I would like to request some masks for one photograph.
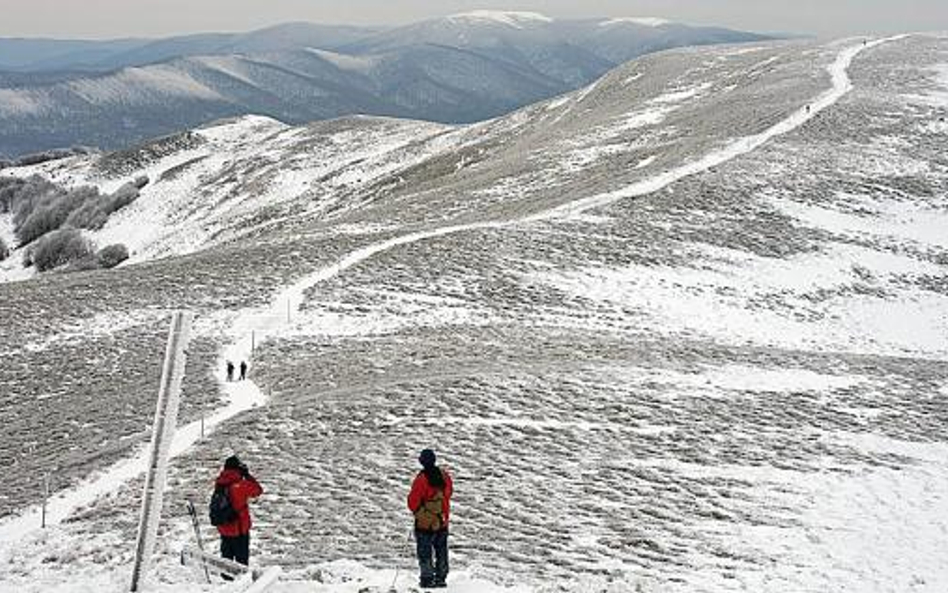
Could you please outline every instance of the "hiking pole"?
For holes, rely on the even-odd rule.
[[[199,522],[195,507],[191,500],[187,500],[186,503],[189,516],[190,516],[198,548],[203,554],[204,548],[202,535],[201,535]],[[206,562],[202,560],[202,564],[207,581],[210,585],[211,581],[208,567]]]
[[[390,591],[392,592],[396,591],[395,586],[398,576],[400,568],[397,566],[395,568],[395,575],[393,579],[392,583],[390,587]]]

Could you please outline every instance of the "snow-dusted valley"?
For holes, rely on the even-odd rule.
[[[463,127],[361,116],[294,127],[258,115],[227,120],[121,152],[73,157],[3,172],[4,176],[38,174],[69,187],[92,183],[108,192],[143,174],[151,179],[138,200],[115,213],[93,240],[128,244],[132,259],[114,270],[26,277],[17,250],[1,266],[0,462],[8,469],[0,495],[0,591],[100,591],[127,587],[142,484],[140,450],[148,439],[169,315],[179,307],[197,314],[152,590],[208,590],[175,556],[192,538],[183,500],[205,501],[220,461],[232,450],[245,456],[268,491],[255,508],[254,563],[283,566],[282,592],[408,590],[415,577],[404,501],[418,449],[432,444],[456,475],[451,591],[945,591],[948,582],[943,560],[948,522],[948,155],[948,36],[914,35],[900,38],[681,49],[639,58],[583,89],[483,123]],[[52,527],[39,531],[36,506],[44,474],[53,475]],[[251,356],[251,383],[223,383],[222,359]],[[203,412],[215,429],[201,440],[193,427]],[[1,236],[10,235],[9,215],[0,215]]]

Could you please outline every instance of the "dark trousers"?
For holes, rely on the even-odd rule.
[[[435,532],[416,530],[415,534],[417,555],[421,574],[420,579],[422,584],[430,584],[436,582],[444,582],[449,571],[448,552],[448,531],[444,530]],[[431,557],[434,556],[434,563]]]
[[[220,546],[221,556],[225,559],[232,560],[244,565],[249,565],[250,545],[250,533],[234,537],[221,536],[221,542]],[[231,580],[229,576],[222,575],[225,580]]]

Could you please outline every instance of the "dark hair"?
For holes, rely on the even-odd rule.
[[[232,455],[225,460],[224,465],[224,469],[240,469],[242,463],[236,455]]]
[[[442,471],[436,466],[433,465],[426,467],[422,470],[426,477],[429,484],[435,488],[444,488],[446,484],[444,478]]]

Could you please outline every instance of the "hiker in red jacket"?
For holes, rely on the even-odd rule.
[[[453,491],[452,478],[448,473],[435,465],[436,459],[435,453],[430,449],[424,449],[418,459],[423,468],[414,479],[408,498],[408,506],[415,517],[415,529],[416,549],[420,570],[420,588],[435,588],[446,587],[446,578],[449,570],[448,555],[448,529],[450,510],[450,501]],[[432,563],[432,554],[436,561]]]
[[[224,468],[215,482],[215,487],[225,489],[229,497],[230,504],[236,513],[236,518],[232,521],[217,526],[221,539],[221,554],[223,558],[233,560],[244,565],[249,565],[249,555],[251,520],[249,505],[249,499],[255,498],[263,494],[263,488],[250,473],[246,465],[240,461],[236,455],[225,459]]]

